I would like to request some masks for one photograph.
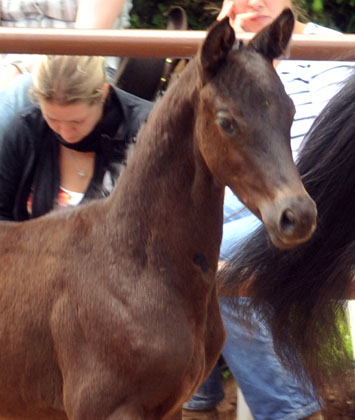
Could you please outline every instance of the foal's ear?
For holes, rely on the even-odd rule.
[[[235,41],[235,35],[233,30],[229,23],[229,18],[225,17],[223,20],[215,22],[211,27],[202,46],[200,54],[200,59],[205,77],[213,77],[218,70],[219,66],[224,62]]]
[[[295,19],[291,10],[287,8],[269,25],[261,31],[255,35],[249,43],[248,46],[260,53],[271,61],[285,54],[293,31]]]

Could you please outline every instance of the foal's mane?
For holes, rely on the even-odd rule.
[[[318,212],[318,227],[310,241],[293,250],[281,251],[272,246],[263,227],[249,237],[243,247],[233,258],[220,275],[223,279],[222,294],[234,294],[244,282],[248,282],[248,291],[253,297],[252,305],[265,319],[272,331],[277,351],[284,361],[301,379],[305,379],[304,371],[299,369],[298,357],[301,357],[316,388],[322,393],[322,386],[329,385],[329,377],[348,364],[350,357],[345,347],[343,326],[346,318],[346,300],[354,286],[355,272],[355,120],[355,74],[353,74],[342,89],[331,101],[316,120],[307,136],[299,156],[298,167],[306,189],[317,204]]]

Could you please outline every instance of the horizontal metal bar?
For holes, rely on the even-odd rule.
[[[138,30],[134,29],[116,30],[100,30],[13,28],[1,27],[0,32],[0,53],[64,54],[69,55],[92,55],[144,57],[189,57],[194,55],[205,36],[206,31]],[[294,35],[291,50],[291,58],[296,59],[341,60],[355,60],[355,34],[334,36],[304,35]],[[253,34],[241,34],[237,37],[247,42]]]

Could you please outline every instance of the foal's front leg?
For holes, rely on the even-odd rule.
[[[137,408],[133,407],[119,407],[109,418],[108,416],[107,420],[164,420],[182,420],[182,408],[181,408],[173,414],[171,414],[162,418],[158,417],[156,413],[148,414],[142,414],[142,411]]]
[[[164,416],[164,420],[182,420],[182,408],[181,408],[174,414],[170,415],[167,417],[165,418]]]
[[[175,413],[163,418],[157,417],[156,413],[147,414],[147,413],[142,414],[142,410],[137,407],[132,407],[124,406],[119,408],[111,415],[105,420],[164,420],[182,420],[182,407]]]
[[[142,420],[147,419],[147,417],[139,407],[129,406],[121,406],[112,413],[106,420],[117,420],[121,419],[130,420]],[[153,416],[152,419],[153,420]]]

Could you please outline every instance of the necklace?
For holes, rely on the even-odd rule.
[[[67,149],[71,160],[72,160],[73,164],[75,167],[75,171],[78,176],[82,178],[86,177],[88,175],[88,171],[81,168],[80,168],[76,159],[72,153],[72,151],[71,149]]]
[[[83,170],[79,169],[78,168],[77,173],[80,177],[85,177],[87,176],[87,172]]]

